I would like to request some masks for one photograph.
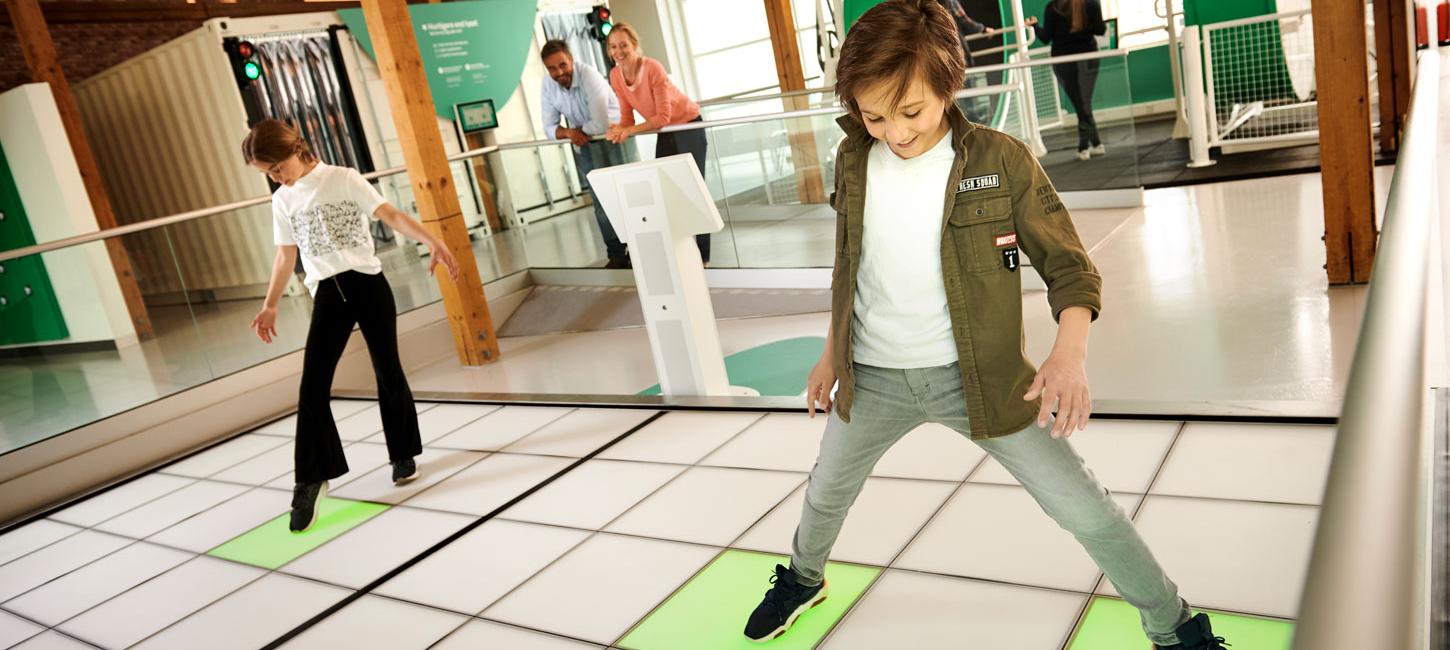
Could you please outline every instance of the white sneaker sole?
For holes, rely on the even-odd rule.
[[[415,468],[415,471],[409,476],[394,480],[395,486],[401,486],[410,483],[415,480],[420,476],[420,471]]]
[[[778,638],[785,634],[801,615],[807,611],[819,605],[828,597],[828,585],[824,581],[820,592],[810,601],[799,606],[791,615],[783,625],[758,639],[746,638],[757,644],[762,644]]]
[[[325,499],[329,488],[329,483],[324,481],[322,487],[319,491],[318,495],[314,502],[312,510],[312,517],[306,526],[302,529],[294,533],[301,534],[311,529],[315,523],[319,515],[320,507],[321,502]]]

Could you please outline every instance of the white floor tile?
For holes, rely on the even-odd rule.
[[[1137,528],[1171,579],[1179,585],[1181,594],[1195,607],[1223,609],[1295,619],[1306,575],[1318,511],[1317,507],[1149,496],[1137,520]],[[1117,594],[1105,581],[1100,593]]]
[[[873,476],[923,479],[961,482],[980,463],[987,453],[967,437],[945,426],[932,423],[921,426],[906,435],[883,456],[872,472]]]
[[[467,617],[370,595],[366,595],[310,628],[281,647],[301,649],[334,648],[386,648],[390,650],[426,650],[439,640],[467,621]]]
[[[84,527],[89,527],[193,483],[194,479],[152,473],[141,477],[75,504],[50,516],[51,519]]]
[[[669,413],[602,453],[598,458],[664,463],[693,464],[763,417],[758,413],[698,412],[677,411]]]
[[[203,554],[289,510],[291,496],[289,492],[265,489],[254,489],[187,519],[151,536],[147,540],[160,544]]]
[[[377,404],[377,400],[353,399],[334,399],[330,402],[334,418],[341,419],[362,411]]]
[[[530,630],[523,629],[485,620],[473,620],[435,646],[432,650],[474,650],[482,648],[496,648],[512,650],[586,650],[603,647],[592,644],[587,644]]]
[[[5,608],[47,625],[54,626],[135,586],[175,567],[196,556],[189,553],[142,542],[125,548],[50,582],[4,604]]]
[[[368,438],[382,431],[382,424],[380,407],[376,403],[345,417],[335,413],[334,417],[338,428],[340,438],[345,441],[356,441]]]
[[[498,451],[571,412],[571,408],[506,406],[480,419],[463,426],[458,430],[433,442],[430,446],[481,451]]]
[[[391,466],[386,445],[367,442],[348,443],[343,452],[347,460],[349,471],[342,476],[329,480],[329,490],[335,490],[384,466]],[[295,484],[295,472],[289,472],[267,484],[267,487],[291,491]]]
[[[7,612],[0,611],[0,648],[8,648],[33,637],[45,631],[45,628],[23,619]]]
[[[586,541],[543,572],[485,611],[483,617],[604,644],[612,643],[718,554],[718,549],[654,540],[599,534]]]
[[[422,508],[479,515],[486,515],[562,470],[574,461],[564,458],[495,453],[409,500],[406,505]],[[452,451],[447,453],[476,453],[470,452]]]
[[[957,487],[956,483],[878,478],[869,478],[849,514],[830,556],[831,560],[886,566],[921,529]],[[789,555],[796,527],[800,520],[806,487],[802,486],[736,543],[735,547]]]
[[[1074,537],[1062,529],[1042,511],[1025,489],[1014,486],[965,484],[895,563],[898,567],[1020,584],[1090,592],[1099,576],[1098,568]],[[1114,495],[1114,499],[1129,515],[1141,497],[1134,495]]]
[[[702,465],[809,472],[818,456],[820,444],[826,421],[825,415],[812,419],[805,415],[772,413],[762,419],[701,462]]]
[[[257,486],[264,485],[282,476],[291,477],[294,469],[295,461],[294,441],[288,440],[284,444],[244,462],[213,475],[212,480],[231,482]]]
[[[197,558],[104,603],[59,626],[61,631],[106,648],[127,648],[265,574],[261,569],[203,556]]]
[[[1171,444],[1180,424],[1176,422],[1146,422],[1111,420],[1094,420],[1085,430],[1074,433],[1069,442],[1103,486],[1114,492],[1142,494],[1147,490]],[[994,459],[988,459],[968,480],[975,483],[1018,485],[1018,481]]]
[[[273,421],[254,430],[253,433],[267,435],[277,437],[294,437],[296,432],[296,422],[297,416],[294,414]],[[334,405],[334,418],[340,419],[345,416],[338,412],[335,400]]]
[[[94,650],[94,646],[81,642],[54,631],[47,631],[11,649],[14,650]]]
[[[246,486],[202,480],[180,489],[97,525],[94,529],[140,539],[151,535],[249,490]]]
[[[1152,492],[1161,494],[1318,505],[1321,501],[1335,439],[1335,428],[1317,426],[1190,423],[1175,446]]]
[[[179,462],[165,467],[161,471],[167,474],[199,478],[205,478],[285,444],[285,439],[276,436],[260,435],[243,435],[196,454]]]
[[[576,468],[502,514],[506,518],[595,530],[602,527],[687,469],[683,466],[652,463],[592,460]]]
[[[95,560],[110,554],[130,544],[133,540],[113,535],[91,531],[84,531],[70,537],[65,538],[0,567],[0,603],[8,600],[68,573]]]
[[[80,528],[43,518],[10,531],[0,537],[0,566],[80,531]]]
[[[427,445],[463,427],[498,410],[499,406],[460,404],[440,404],[419,415],[419,425],[422,442]],[[375,439],[380,443],[383,439],[380,433]]]
[[[655,415],[656,411],[629,409],[579,409],[547,425],[506,448],[507,452],[562,456],[578,458],[590,454],[619,436]]]
[[[885,648],[908,648],[919,650],[977,648],[1023,650],[1056,650],[1064,645],[1087,596],[1045,590],[888,570],[821,646],[825,650],[877,650]]]
[[[588,537],[588,532],[493,519],[378,588],[377,593],[413,602],[430,605],[469,615],[477,614]]]
[[[359,589],[436,544],[474,521],[472,517],[395,506],[323,546],[320,550],[307,554],[282,567],[283,572],[352,588]]]
[[[704,467],[697,467],[689,470],[608,526],[609,531],[722,546],[729,544],[778,504],[807,479],[804,474]]]
[[[268,643],[347,596],[347,590],[273,573],[266,576],[172,626],[137,646],[137,650],[158,650],[165,649],[188,650],[205,647],[209,650],[252,650]]]
[[[455,450],[424,449],[423,453],[415,458],[421,475],[410,483],[399,486],[393,484],[391,464],[382,466],[330,493],[338,497],[359,500],[393,504],[400,503],[441,482],[485,457],[483,453]]]

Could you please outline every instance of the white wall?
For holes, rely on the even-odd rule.
[[[36,241],[46,242],[98,231],[97,223],[53,96],[47,83],[21,85],[0,96],[0,143],[8,160]],[[71,337],[58,343],[114,341],[121,346],[135,344],[136,337],[115,272],[103,243],[98,242],[42,255]]]

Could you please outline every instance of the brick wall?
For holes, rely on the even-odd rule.
[[[200,27],[201,21],[164,21],[159,22],[105,23],[71,23],[50,25],[50,30],[68,82],[75,83]],[[0,25],[0,92],[32,81],[14,29],[11,25]]]

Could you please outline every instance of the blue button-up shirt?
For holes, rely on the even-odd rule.
[[[597,71],[587,64],[575,64],[572,85],[566,89],[551,78],[544,79],[542,88],[543,122],[546,137],[554,137],[562,116],[572,128],[580,128],[588,135],[603,135],[610,124],[620,122],[620,112],[618,100],[606,79]]]

